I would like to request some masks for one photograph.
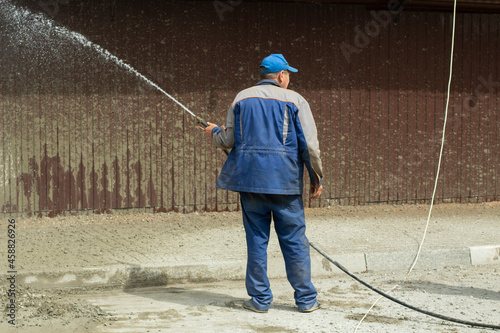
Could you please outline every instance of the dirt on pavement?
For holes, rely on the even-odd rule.
[[[69,215],[52,218],[16,218],[18,249],[18,271],[49,271],[99,267],[118,264],[141,265],[181,264],[194,261],[208,263],[219,258],[222,252],[227,260],[244,258],[246,249],[240,212],[178,214],[174,213],[133,213],[117,212],[112,214],[98,215]],[[308,238],[336,253],[378,251],[400,248],[415,249],[422,236],[429,208],[427,205],[373,205],[375,206],[335,207],[306,210]],[[79,297],[87,292],[81,289],[41,289],[17,284],[16,297],[18,312],[16,329],[25,332],[94,332],[97,327],[110,318],[106,312],[86,297]],[[441,204],[435,206],[426,238],[428,244],[435,247],[493,245],[500,245],[500,202],[477,204]],[[478,272],[468,268],[462,277],[445,276],[453,279],[452,283],[459,285],[464,278],[472,289],[475,279],[487,280],[486,272],[481,271],[482,276],[473,276]],[[328,293],[323,289],[326,304],[340,310],[349,308],[349,304],[334,298],[338,291]],[[0,286],[1,304],[8,304],[8,286],[4,281]],[[8,317],[4,315],[0,319],[0,328],[2,332],[12,327],[8,324]],[[0,235],[0,244],[7,244],[6,232]],[[371,319],[381,322],[394,320],[382,317]],[[279,253],[278,247],[270,248],[270,253]],[[358,307],[357,301],[352,300],[351,307]],[[271,330],[255,330],[255,332],[274,332]],[[1,257],[6,258],[6,252],[3,248]],[[489,309],[485,309],[485,322],[489,319],[486,315]],[[353,318],[360,315],[344,313]],[[498,286],[492,286],[498,296]],[[351,288],[359,288],[356,283]]]
[[[114,214],[96,215],[59,216],[55,218],[19,218],[17,222],[20,257],[17,261],[19,271],[51,271],[98,267],[122,264],[133,266],[154,265],[176,265],[186,263],[204,263],[220,259],[222,250],[225,260],[238,260],[246,257],[245,237],[240,212],[178,214],[174,213],[118,213]],[[306,209],[307,235],[311,241],[335,253],[381,251],[397,248],[406,249],[416,249],[422,237],[429,207],[425,205],[377,205],[349,207],[345,206],[317,209]],[[493,245],[500,243],[500,233],[497,226],[500,221],[500,202],[477,204],[435,204],[425,243],[435,247]],[[5,244],[5,233],[0,233],[0,244]]]

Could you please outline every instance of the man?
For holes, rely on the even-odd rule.
[[[317,292],[311,281],[311,266],[308,240],[305,235],[305,222],[303,202],[303,175],[305,166],[310,177],[311,189],[310,197],[316,200],[322,193],[322,168],[316,127],[308,102],[296,92],[287,89],[290,79],[290,73],[298,70],[290,66],[281,54],[272,54],[264,59],[260,67],[262,79],[257,85],[241,91],[234,100],[229,110],[225,125],[220,127],[211,123],[204,130],[206,134],[218,147],[231,150],[218,178],[216,187],[239,192],[247,243],[247,257],[246,288],[251,299],[243,303],[244,308],[257,312],[267,312],[273,299],[267,274],[267,249],[272,218],[285,261],[287,277],[295,291],[294,295],[296,304],[300,312],[310,312],[319,308],[320,304],[317,299]]]

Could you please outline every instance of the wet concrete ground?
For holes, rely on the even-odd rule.
[[[275,299],[269,313],[261,314],[242,309],[241,302],[247,298],[243,281],[230,281],[200,284],[183,284],[160,287],[85,293],[82,297],[107,312],[108,316],[94,331],[101,333],[124,332],[222,332],[354,332],[361,318],[379,296],[347,276],[337,275],[315,280],[323,308],[310,314],[298,313],[293,300],[293,292],[286,279],[275,279],[271,281]],[[391,294],[406,302],[429,311],[464,320],[500,325],[500,267],[493,265],[418,271],[411,274],[407,282]],[[493,330],[471,327],[441,320],[418,313],[386,299],[382,299],[359,326],[358,332],[452,332],[456,333],[489,332]],[[403,277],[404,272],[382,273],[360,273],[363,279],[382,289],[389,289]]]

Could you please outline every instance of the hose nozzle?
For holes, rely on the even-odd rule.
[[[209,126],[207,122],[198,116],[195,116],[196,119],[198,123],[199,124],[205,128]]]

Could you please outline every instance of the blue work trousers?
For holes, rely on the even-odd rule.
[[[295,303],[301,309],[306,309],[313,305],[316,301],[317,292],[311,281],[311,266],[309,244],[305,234],[306,228],[302,195],[283,195],[240,192],[244,227],[246,232],[247,252],[246,286],[249,297],[250,295],[254,304],[259,310],[267,310],[273,298],[267,273],[267,250],[270,233],[271,220],[274,219],[274,225],[285,262],[287,278],[294,290]]]

